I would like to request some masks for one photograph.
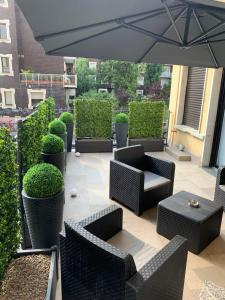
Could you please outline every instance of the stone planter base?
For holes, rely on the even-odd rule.
[[[85,153],[95,153],[108,152],[112,152],[113,146],[113,141],[110,139],[106,140],[108,139],[77,139],[75,144],[76,152]]]
[[[58,257],[57,248],[58,247],[54,246],[48,249],[28,250],[22,251],[18,251],[14,256],[15,259],[23,256],[38,255],[42,254],[43,255],[47,255],[51,256],[50,268],[49,270],[48,285],[46,293],[46,296],[44,300],[51,300],[55,299],[57,282],[58,278]]]
[[[128,139],[128,146],[139,145],[143,145],[144,147],[144,151],[147,152],[159,152],[164,150],[164,143],[163,139]]]

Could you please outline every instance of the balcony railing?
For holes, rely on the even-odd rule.
[[[26,85],[27,86],[31,85],[32,86],[51,86],[49,87],[59,86],[67,88],[76,88],[77,86],[77,75],[71,75],[63,74],[65,75],[59,74],[49,74],[29,73],[20,73],[20,81],[21,83]]]

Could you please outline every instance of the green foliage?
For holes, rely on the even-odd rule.
[[[164,103],[160,101],[159,102],[143,101],[141,102],[135,101],[129,103],[129,138],[162,138],[163,123],[164,107]]]
[[[109,101],[104,101],[106,100],[99,101],[87,99],[87,100],[74,100],[74,106],[76,125],[76,136],[79,137],[105,138],[110,138],[112,133],[111,129],[112,123],[112,103]]]
[[[92,77],[96,75],[96,71],[89,68],[89,60],[85,58],[78,58],[76,64],[77,82],[78,82],[77,89],[77,96],[79,96],[86,92],[87,92],[92,89],[96,88],[96,81]]]
[[[47,99],[47,100],[40,102],[35,111],[35,112],[28,116],[21,124],[18,131],[19,143],[19,150],[21,154],[22,160],[22,165],[21,167],[23,174],[26,173],[29,168],[36,164],[40,162],[41,142],[42,137],[47,134],[48,130],[48,125],[54,116],[54,99],[52,98]]]
[[[161,73],[162,73],[163,69],[163,65],[159,64],[147,64],[146,67],[144,76],[145,78],[145,86],[150,86],[154,83],[155,83],[159,82]]]
[[[63,122],[58,119],[56,119],[52,121],[49,124],[49,132],[53,134],[62,134],[66,132],[66,126]]]
[[[73,115],[71,113],[67,112],[64,112],[60,115],[59,120],[66,124],[73,123]]]
[[[42,139],[42,152],[48,154],[52,154],[59,153],[64,151],[64,141],[59,137],[53,134],[47,134],[49,135],[45,135]]]
[[[63,176],[58,168],[50,164],[45,163],[41,163],[34,166],[28,170],[23,179],[23,186],[24,190],[28,196],[36,198],[41,198],[50,197],[56,194],[61,191],[64,183]]]
[[[118,101],[114,94],[115,93],[100,93],[95,90],[89,90],[91,91],[84,93],[81,97],[80,95],[79,99],[88,99],[101,101],[102,100],[110,101],[112,103],[113,109],[116,109],[118,106]]]
[[[18,185],[17,178],[16,152],[16,146],[10,134],[8,129],[2,127],[0,130],[0,160],[1,164],[0,169],[0,233],[0,281],[4,274],[5,269],[8,263],[19,246],[20,240],[20,230],[18,210],[19,206],[18,201],[18,194],[17,189]]]
[[[128,115],[124,113],[118,113],[115,117],[115,123],[128,123]]]

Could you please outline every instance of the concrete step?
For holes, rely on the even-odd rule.
[[[176,147],[166,147],[165,150],[167,153],[179,161],[191,161],[191,155],[188,153],[187,152],[178,150]]]

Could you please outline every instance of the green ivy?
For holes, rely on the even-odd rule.
[[[98,138],[110,138],[112,134],[112,102],[104,100],[100,101],[89,99],[86,100],[74,100],[74,107],[76,127],[76,136],[79,138],[83,137]]]
[[[162,138],[163,126],[164,104],[164,102],[159,101],[143,101],[141,102],[137,101],[133,101],[129,103],[129,138]]]
[[[16,146],[12,138],[8,129],[2,127],[0,130],[0,160],[1,164],[0,169],[0,233],[0,281],[4,274],[5,269],[8,263],[18,248],[20,243],[20,229],[18,209],[19,208],[18,195],[18,191],[16,155]]]
[[[28,116],[22,123],[20,128],[18,132],[19,140],[19,149],[21,153],[22,161],[22,170],[23,174],[26,173],[28,169],[41,161],[40,154],[42,145],[41,144],[42,137],[47,134],[48,130],[48,126],[49,122],[53,120],[54,116],[54,99],[50,98],[40,102],[35,112]]]

